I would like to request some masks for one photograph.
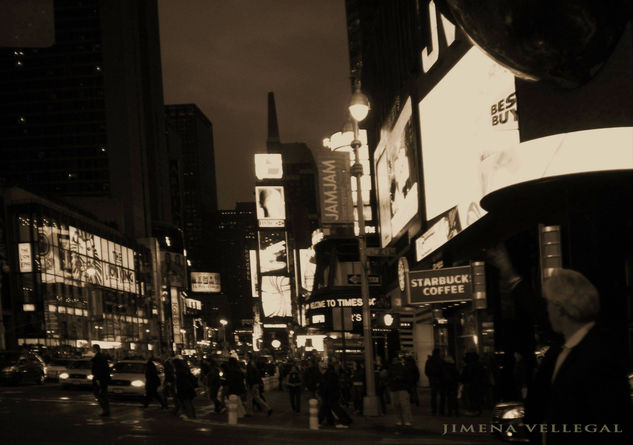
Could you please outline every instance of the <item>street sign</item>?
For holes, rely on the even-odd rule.
[[[356,285],[361,286],[361,274],[347,274],[347,285]],[[377,286],[381,285],[381,279],[379,275],[368,274],[368,284],[371,285]]]

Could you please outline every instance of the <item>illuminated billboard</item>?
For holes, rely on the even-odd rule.
[[[478,48],[472,47],[461,59],[422,100],[419,105],[426,216],[428,221],[455,207],[462,231],[485,214],[479,205],[484,188],[480,162],[498,150],[515,145],[519,142],[519,127],[514,77],[510,72],[493,61]]]
[[[262,306],[264,317],[270,318],[273,317],[292,317],[291,294],[290,277],[282,276],[262,276],[261,286],[262,298]]]
[[[191,272],[191,288],[192,292],[199,292],[216,293],[221,292],[221,278],[219,273],[203,272]]]
[[[514,184],[549,177],[588,172],[633,169],[633,127],[616,127],[612,128],[593,129],[554,135],[531,140],[489,154],[481,159],[481,168],[482,186],[484,195]]]
[[[256,176],[259,180],[268,179],[281,179],[283,176],[283,171],[282,154],[254,154]]]
[[[275,272],[278,273],[287,270],[288,262],[286,238],[286,234],[284,230],[280,230],[272,229],[258,232],[259,238],[259,250],[260,272],[265,273]]]
[[[253,298],[259,298],[258,288],[259,284],[258,282],[257,261],[257,250],[249,250],[249,266],[250,270],[251,290],[251,294]]]
[[[37,249],[35,254],[39,268],[42,283],[63,283],[80,287],[84,287],[89,284],[96,285],[127,292],[138,292],[138,283],[135,270],[134,250],[72,226],[58,225],[51,221],[47,221],[37,228]]]
[[[382,247],[390,243],[418,212],[418,185],[416,177],[415,154],[416,147],[413,127],[411,119],[412,113],[411,99],[408,98],[394,126],[388,131],[383,131],[374,156],[379,215],[380,238]]]
[[[283,186],[256,186],[256,196],[257,216],[260,227],[283,227],[286,216],[285,211],[285,207],[284,190]]]

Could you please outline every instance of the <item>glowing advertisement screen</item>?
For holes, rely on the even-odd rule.
[[[292,317],[291,296],[291,287],[289,277],[283,276],[262,276],[261,286],[262,298],[262,306],[264,317],[268,318],[277,317]]]
[[[462,231],[485,214],[479,203],[484,193],[485,180],[480,168],[481,161],[496,152],[516,145],[519,141],[519,126],[514,77],[510,72],[493,61],[474,46],[419,103],[426,213],[428,221],[456,206]]]
[[[316,254],[314,248],[311,247],[307,249],[300,249],[299,252],[300,257],[301,283],[301,287],[306,291],[311,292],[313,288],[314,281],[316,269],[316,260],[315,256]]]
[[[221,292],[221,278],[219,273],[203,272],[191,272],[191,288],[192,292],[201,292],[216,293]]]
[[[614,128],[593,129],[560,134],[527,141],[497,152],[491,153],[481,161],[482,182],[484,195],[508,186],[542,178],[590,172],[629,169],[633,169],[633,127],[617,127]]]
[[[256,186],[256,194],[257,216],[261,227],[283,226],[286,217],[285,212],[285,203],[283,186]]]
[[[135,271],[134,251],[129,248],[105,239],[88,232],[72,226],[62,226],[50,221],[44,221],[43,225],[39,226],[37,230],[37,249],[35,255],[38,258],[42,283],[63,283],[80,287],[91,285],[101,286],[127,292],[138,292],[138,284]]]
[[[261,180],[264,179],[281,179],[283,176],[283,171],[282,158],[281,154],[255,154],[254,158],[255,160],[255,165],[256,177]]]
[[[286,235],[284,230],[263,230],[258,232],[259,236],[259,249],[260,273],[272,273],[270,272],[280,273],[287,270],[288,261],[287,252]]]
[[[257,250],[249,250],[249,266],[250,270],[251,290],[251,294],[253,298],[259,298],[259,294],[258,290],[259,286],[258,280],[257,261]]]
[[[418,184],[413,172],[417,171],[415,164],[415,147],[416,147],[411,119],[412,113],[411,99],[408,98],[393,128],[389,131],[383,131],[374,156],[377,187],[381,244],[384,248],[407,225],[418,212]]]

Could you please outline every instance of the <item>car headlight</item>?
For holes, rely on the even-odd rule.
[[[224,374],[222,371],[219,371],[219,375],[221,378]]]
[[[91,373],[90,375],[88,375],[85,377],[89,380],[93,380],[93,376],[94,377]]]
[[[524,408],[518,407],[520,408],[514,408],[507,411],[502,415],[502,419],[518,419],[524,417]]]
[[[17,371],[17,367],[13,366],[9,366],[2,369],[2,372],[5,373],[10,373],[15,372]]]
[[[132,381],[131,385],[135,387],[142,387],[146,384],[143,381],[139,380],[136,380]]]
[[[60,374],[59,373],[59,378],[61,379],[65,379],[69,378],[69,374],[65,372],[64,372]]]
[[[201,370],[199,368],[195,368],[192,370],[192,374],[195,376],[198,376],[200,374]]]

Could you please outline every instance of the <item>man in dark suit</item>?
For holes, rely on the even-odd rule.
[[[600,308],[598,291],[580,272],[559,268],[544,283],[543,289],[547,304],[548,316],[553,330],[563,336],[563,344],[553,345],[545,356],[530,388],[526,402],[526,425],[539,424],[532,430],[532,443],[551,445],[566,444],[631,444],[631,423],[633,419],[624,355],[615,350],[614,343],[604,329],[595,324]]]

